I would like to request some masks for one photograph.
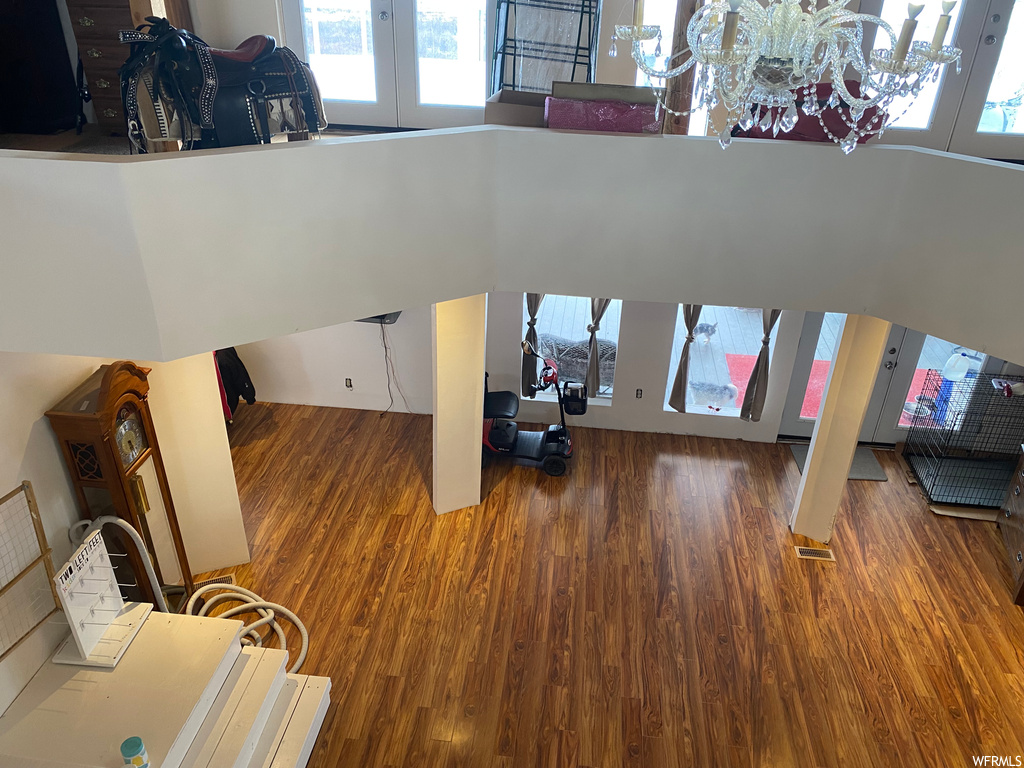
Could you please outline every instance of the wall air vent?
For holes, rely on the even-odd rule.
[[[835,558],[833,552],[828,549],[806,547],[796,546],[795,548],[798,558],[805,559],[821,560],[835,562]]]

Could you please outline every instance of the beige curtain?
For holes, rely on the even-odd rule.
[[[769,354],[770,334],[781,314],[781,310],[763,310],[763,333],[762,344],[745,392],[741,408],[740,419],[756,422],[760,420],[766,399],[769,374]]]
[[[529,317],[525,340],[529,342],[538,353],[540,353],[537,333],[535,327],[538,312],[545,294],[526,293],[526,304]],[[528,357],[524,352],[522,358],[521,383],[521,392],[524,397],[534,398],[536,393],[533,388],[538,384],[537,369],[537,360],[533,357]]]
[[[669,405],[675,410],[685,413],[685,405],[688,380],[688,370],[690,346],[694,340],[694,329],[699,321],[702,305],[695,305],[685,304],[683,308],[683,316],[687,334],[681,353],[680,360],[669,401]]]
[[[588,367],[586,377],[586,385],[589,396],[596,396],[600,388],[599,352],[596,332],[600,329],[600,322],[612,300],[601,298],[591,298],[591,323],[587,328],[589,335],[589,350]]]

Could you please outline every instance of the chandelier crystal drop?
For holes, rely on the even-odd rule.
[[[631,43],[632,57],[651,82],[661,108],[673,115],[687,115],[693,110],[673,111],[663,101],[664,89],[654,83],[681,76],[696,66],[694,109],[715,108],[715,131],[725,149],[735,128],[788,133],[802,120],[818,120],[827,135],[848,154],[865,138],[885,132],[906,110],[908,104],[895,100],[916,98],[927,81],[937,81],[944,66],[954,63],[960,68],[961,49],[945,44],[955,0],[942,2],[942,12],[932,43],[912,40],[923,5],[911,4],[899,36],[881,17],[848,11],[849,0],[835,0],[816,10],[802,10],[800,0],[733,0],[707,3],[696,10],[686,30],[687,49],[670,55],[663,70],[651,65],[660,53],[661,27],[642,24],[642,0],[636,0],[639,10],[632,25],[616,26],[612,39]],[[879,31],[876,41],[888,40],[889,46],[868,51],[866,47],[872,25]],[[644,50],[645,42],[659,40],[659,49],[653,57]],[[818,85],[830,85],[830,97],[819,101]],[[830,130],[824,123],[829,114],[840,116],[839,136],[833,117]],[[671,64],[688,53],[689,57],[676,67]]]

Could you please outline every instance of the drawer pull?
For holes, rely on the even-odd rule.
[[[100,78],[95,83],[97,88],[105,89],[110,87],[110,83],[108,80]]]
[[[1024,555],[1020,550],[1016,555],[1016,559],[1018,563],[1024,562]]]
[[[103,52],[95,48],[90,48],[86,53],[89,58],[100,58],[104,56]],[[1024,475],[1024,472],[1021,473]]]
[[[113,118],[117,116],[117,112],[111,108],[107,108],[102,111],[103,116],[109,118]]]
[[[95,21],[87,16],[83,16],[78,19],[79,25],[85,27],[91,27],[95,25]]]

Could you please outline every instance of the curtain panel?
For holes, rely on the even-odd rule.
[[[600,329],[600,322],[612,300],[601,298],[591,298],[591,323],[587,328],[589,335],[589,351],[588,366],[585,380],[589,396],[596,396],[600,388],[599,350],[596,332]]]
[[[529,318],[527,324],[525,340],[531,344],[536,352],[540,353],[537,333],[535,327],[537,317],[544,295],[537,293],[526,293],[526,305]],[[521,393],[523,397],[535,398],[536,393],[534,388],[538,383],[536,358],[522,354],[521,383]]]
[[[685,413],[686,394],[688,382],[688,372],[690,347],[695,338],[694,329],[698,323],[703,305],[697,305],[685,304],[683,308],[684,324],[688,332],[682,348],[680,360],[669,401],[669,405],[679,412]]]
[[[769,353],[770,335],[782,311],[774,310],[762,310],[763,318],[763,336],[760,350],[745,391],[740,414],[740,419],[756,422],[760,421],[766,399],[769,374]]]

